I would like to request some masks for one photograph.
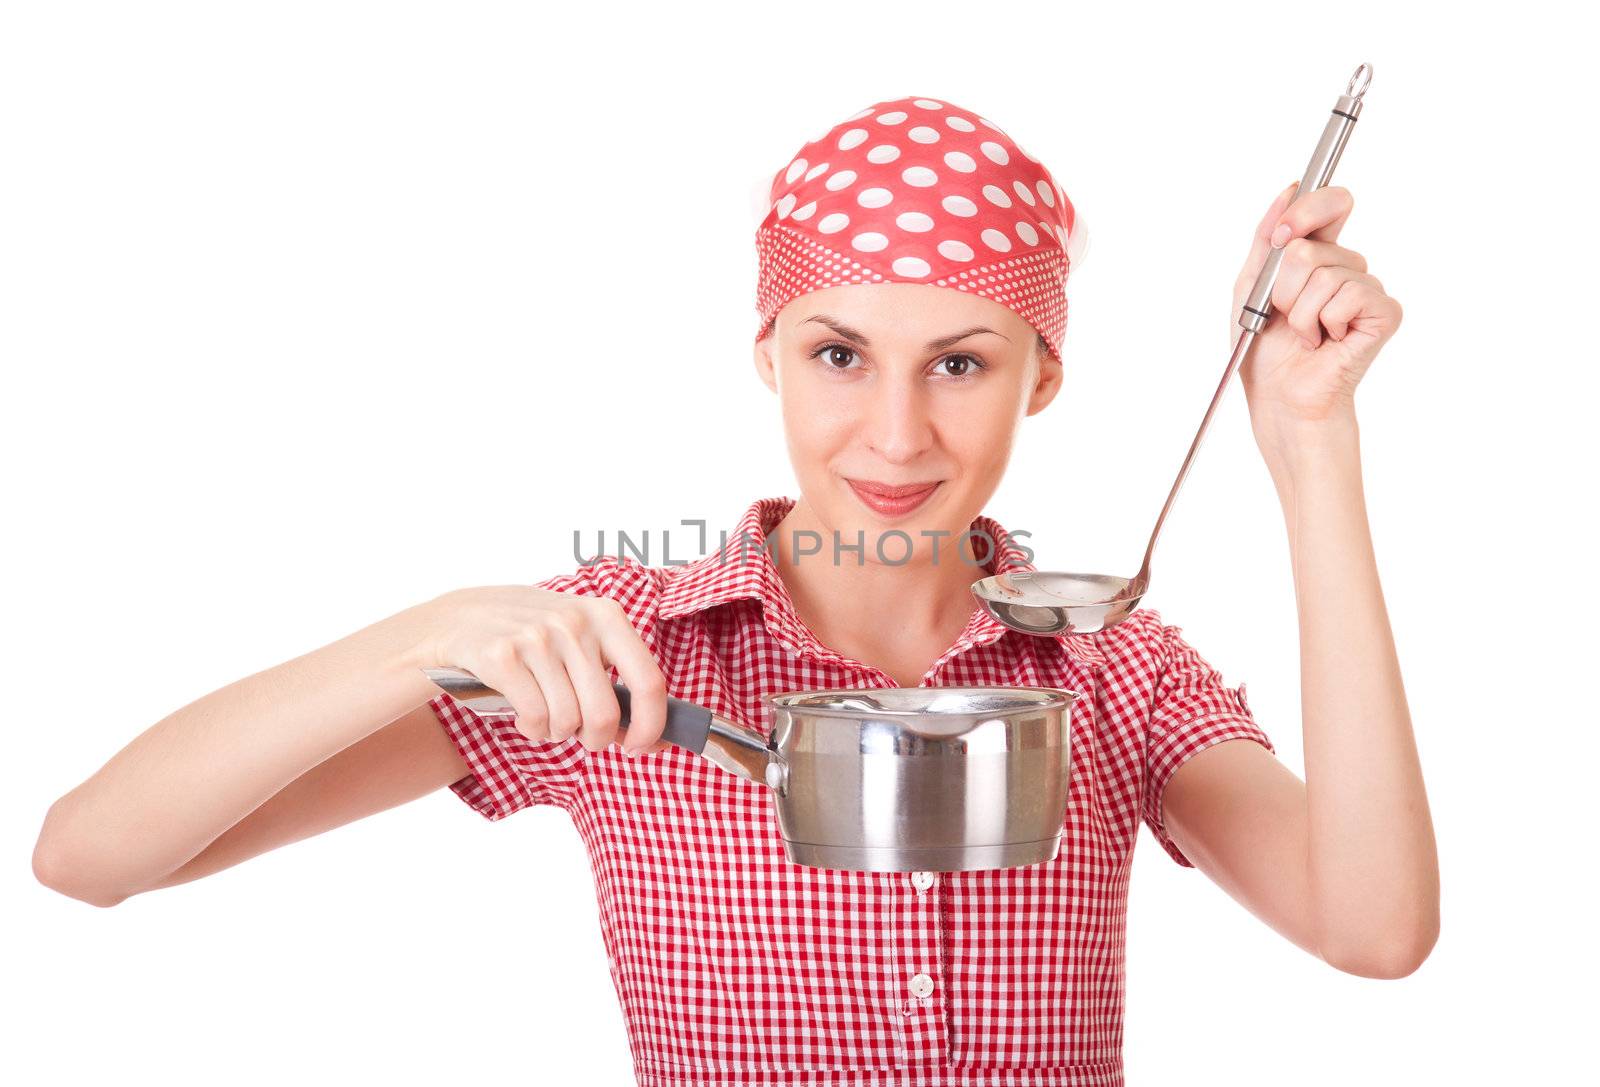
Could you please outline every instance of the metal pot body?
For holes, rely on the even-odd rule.
[[[918,687],[783,693],[764,697],[774,716],[765,778],[773,793],[777,820],[791,860],[813,867],[878,871],[948,871],[993,869],[1051,861],[1057,854],[1064,823],[1071,767],[1070,718],[1077,693],[1053,688],[1009,687]]]
[[[1057,854],[1065,817],[1071,765],[1070,720],[1077,693],[1057,688],[960,686],[794,691],[763,697],[774,723],[768,736],[688,701],[669,697],[662,739],[769,789],[789,859],[810,867],[874,871],[947,871],[995,869],[1051,861]],[[465,707],[482,716],[515,716],[509,701],[464,668],[423,668],[424,673]],[[614,683],[624,729],[631,716],[631,693]]]

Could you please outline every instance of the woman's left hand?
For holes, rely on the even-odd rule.
[[[1335,243],[1354,202],[1348,188],[1325,186],[1291,203],[1299,183],[1280,193],[1259,225],[1251,250],[1234,288],[1233,335],[1238,336],[1237,315],[1275,243],[1285,250],[1270,299],[1274,312],[1239,370],[1258,440],[1282,441],[1285,428],[1354,416],[1354,391],[1384,343],[1395,333],[1402,319],[1402,307],[1367,270],[1367,260],[1357,252]]]

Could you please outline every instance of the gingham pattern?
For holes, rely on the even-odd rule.
[[[1014,310],[1042,334],[1058,360],[1068,314],[1065,283],[1086,252],[1087,231],[1075,208],[1051,173],[993,122],[939,99],[904,97],[871,105],[802,147],[771,181],[768,212],[756,231],[758,339],[765,335],[777,313],[794,297],[815,290],[852,283],[904,282],[925,283],[983,295]]]
[[[496,821],[534,803],[569,811],[591,858],[603,937],[639,1080],[644,1087],[909,1084],[924,1087],[1121,1084],[1125,917],[1131,858],[1141,819],[1179,864],[1189,864],[1160,824],[1160,792],[1182,761],[1214,743],[1242,737],[1272,747],[1243,700],[1154,610],[1141,609],[1108,632],[1047,638],[1011,632],[977,608],[963,633],[923,679],[924,685],[1053,685],[1079,692],[1071,721],[1073,761],[1062,848],[1052,862],[1000,870],[933,874],[931,885],[918,889],[911,874],[812,869],[787,860],[767,790],[676,747],[631,760],[615,747],[589,754],[577,740],[531,743],[504,718],[480,719],[443,693],[429,703],[473,771],[450,788],[486,818]],[[687,565],[656,569],[610,556],[539,587],[617,599],[660,664],[671,693],[770,734],[760,696],[785,690],[896,686],[889,675],[827,649],[801,623],[763,541],[795,503],[789,497],[756,500],[717,553]],[[990,572],[1034,568],[1004,528],[985,515],[971,524],[999,544]],[[930,995],[913,997],[909,980],[919,973],[934,979]]]

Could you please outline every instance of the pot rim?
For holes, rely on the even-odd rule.
[[[994,717],[1016,712],[1033,712],[1069,707],[1082,694],[1066,688],[1038,686],[941,685],[933,686],[878,688],[816,689],[792,690],[761,696],[761,701],[772,709],[817,716],[841,717],[855,719],[882,717],[921,717],[930,715],[929,710],[888,708],[866,709],[837,706],[789,705],[782,700],[800,697],[834,696],[841,699],[856,696],[870,697],[886,691],[925,690],[934,693],[959,692],[982,692],[990,694],[1017,696],[1028,704],[997,710],[971,710],[946,714],[932,710],[931,715],[953,717],[977,715]]]

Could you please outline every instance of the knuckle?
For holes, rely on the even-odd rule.
[[[558,611],[552,614],[549,620],[550,627],[554,630],[570,636],[580,634],[586,627],[586,621],[579,609]]]
[[[538,694],[536,690],[532,691],[519,689],[511,699],[513,711],[519,720],[542,726],[547,722],[548,712],[541,698],[529,696]]]
[[[667,689],[664,677],[659,671],[651,671],[634,685],[632,689],[642,696],[653,697],[665,696]]]
[[[486,656],[494,665],[505,668],[515,665],[518,659],[518,648],[514,639],[506,638],[497,638],[491,643],[486,652]]]
[[[619,704],[613,699],[609,699],[607,704],[590,713],[585,714],[585,724],[603,733],[609,734],[619,729],[621,717]]]

